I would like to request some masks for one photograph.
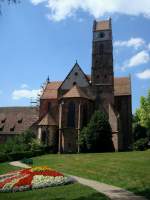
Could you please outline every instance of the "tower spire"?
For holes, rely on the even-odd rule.
[[[46,80],[47,83],[50,83],[50,81],[49,74]]]

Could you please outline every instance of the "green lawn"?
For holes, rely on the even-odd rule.
[[[77,183],[75,183],[73,184],[67,185],[65,186],[51,187],[43,189],[39,189],[30,191],[13,193],[0,193],[0,199],[3,200],[38,200],[83,200],[110,200],[107,197],[90,188]],[[20,168],[11,166],[7,163],[0,163],[0,174],[3,174],[8,172],[11,171],[19,169]]]
[[[83,177],[96,180],[102,182],[110,184],[124,188],[134,192],[134,193],[145,196],[150,200],[150,151],[146,151],[142,152],[134,152],[114,153],[92,154],[86,154],[54,155],[47,155],[39,157],[34,158],[34,165],[47,165],[62,172]]]
[[[55,154],[51,154],[33,158],[34,165],[46,165],[59,171],[62,172],[87,178],[114,185],[130,190],[137,194],[145,196],[150,200],[150,151],[146,151],[142,152],[136,152],[114,153],[92,154],[63,154],[59,155]],[[71,185],[44,189],[42,190],[38,190],[12,194],[0,194],[0,199],[10,199],[14,200],[21,199],[35,199],[50,200],[48,199],[57,200],[93,200],[102,199],[106,200],[107,198],[104,196],[89,188],[76,183]],[[5,163],[0,165],[0,173],[12,170],[12,167],[8,166],[9,164]]]
[[[4,174],[11,171],[19,169],[20,168],[12,166],[7,163],[0,163],[0,174]]]
[[[13,193],[0,193],[0,199],[3,200],[44,200],[109,200],[108,198],[99,193],[92,189],[81,185],[77,183],[73,184],[64,186],[52,187],[51,187],[44,189],[39,189],[30,191]]]

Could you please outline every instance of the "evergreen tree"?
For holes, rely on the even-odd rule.
[[[107,117],[104,113],[99,111],[95,111],[95,112],[91,118],[90,122],[88,123],[86,127],[83,128],[80,135],[80,147],[81,151],[96,152],[103,152],[114,151],[112,140],[112,133],[110,125]]]

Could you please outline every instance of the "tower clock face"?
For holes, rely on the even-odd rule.
[[[99,39],[104,39],[105,37],[105,32],[95,32],[94,35],[94,39],[98,40]]]
[[[111,31],[107,30],[105,31],[95,31],[93,36],[93,40],[95,41],[99,41],[112,40]]]

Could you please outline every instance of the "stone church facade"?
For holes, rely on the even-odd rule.
[[[37,137],[44,143],[50,146],[54,146],[59,153],[68,152],[79,152],[80,148],[78,144],[81,129],[88,123],[94,111],[99,110],[107,114],[112,130],[112,139],[115,151],[127,150],[132,143],[132,130],[131,121],[132,117],[131,102],[131,82],[130,77],[125,77],[115,78],[113,68],[113,56],[112,33],[111,19],[106,21],[94,21],[93,28],[92,55],[92,62],[91,75],[85,74],[77,62],[75,64],[63,82],[58,82],[60,81],[52,82],[48,80],[46,85],[40,98],[40,104],[38,112],[38,121],[36,116],[33,123],[36,130]],[[2,114],[5,116],[5,112],[2,113],[0,108],[0,121]],[[0,135],[5,130],[0,129]],[[2,127],[2,123],[1,122],[0,127]],[[3,123],[3,129],[5,128]]]
[[[40,100],[40,119],[38,132],[38,136],[41,140],[44,131],[49,133],[47,139],[46,139],[49,145],[52,141],[58,141],[58,152],[75,152],[79,151],[78,140],[80,136],[80,131],[88,122],[94,110],[99,110],[104,112],[108,115],[110,124],[112,129],[112,138],[115,150],[127,150],[131,144],[132,140],[131,129],[131,81],[129,77],[114,78],[113,65],[113,57],[112,34],[111,20],[103,21],[98,22],[94,21],[93,28],[92,62],[91,75],[87,75],[83,72],[78,63],[76,63],[63,82],[48,82],[46,87]]]

